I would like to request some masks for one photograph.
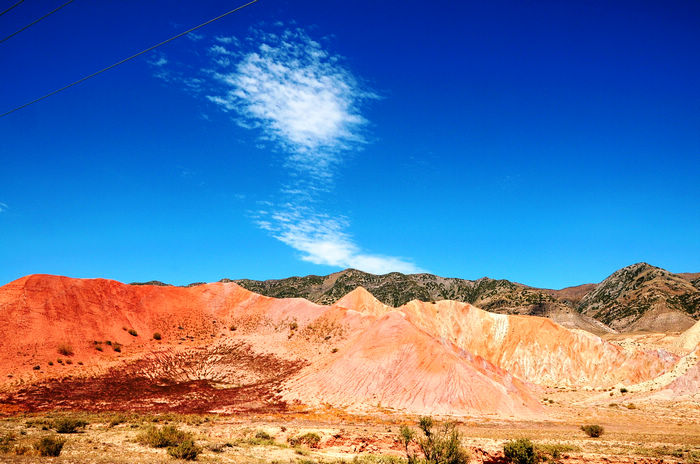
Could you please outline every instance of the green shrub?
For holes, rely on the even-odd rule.
[[[142,444],[156,448],[174,447],[186,441],[192,441],[192,436],[190,433],[179,430],[175,426],[169,425],[161,428],[149,427],[137,437],[137,441]]]
[[[34,447],[41,456],[50,456],[54,457],[59,456],[62,450],[66,440],[60,438],[54,437],[45,437],[34,443]]]
[[[76,433],[79,428],[83,428],[88,425],[88,422],[70,417],[56,419],[52,424],[54,429],[59,433]]]
[[[293,446],[296,446],[304,444],[312,448],[316,448],[320,441],[320,437],[317,433],[309,432],[302,435],[297,436],[288,438],[288,442]]]
[[[129,329],[128,332],[131,335],[135,337],[139,335],[138,334],[137,331],[133,329]]]
[[[407,458],[409,464],[467,464],[470,459],[469,452],[461,445],[461,436],[454,423],[448,422],[436,429],[432,418],[428,416],[420,417],[418,426],[424,436],[418,438],[414,431],[405,425],[400,428],[400,439],[404,447]],[[423,458],[412,452],[411,447],[412,443],[416,444],[423,455]]]
[[[620,387],[620,392],[623,393],[623,394],[628,392],[628,389],[624,387],[622,387],[621,389]]]
[[[156,340],[161,340],[162,338],[161,334],[159,332],[155,332],[153,335],[153,339]]]
[[[198,446],[191,440],[187,440],[180,443],[176,446],[172,446],[168,447],[167,451],[169,455],[177,459],[192,460],[196,460],[199,453],[203,450]]]
[[[598,425],[588,424],[590,425],[585,425],[581,426],[581,430],[585,433],[590,437],[595,438],[599,437],[604,433],[604,429],[602,426]]]
[[[64,356],[71,356],[75,353],[73,349],[69,344],[63,343],[58,346],[57,351],[60,354]]]
[[[121,352],[121,348],[122,346],[121,344],[117,342],[113,342],[112,345],[113,350],[116,352]]]
[[[537,460],[533,443],[528,438],[520,438],[520,439],[508,441],[504,445],[504,454],[508,462],[515,464],[535,464]]]

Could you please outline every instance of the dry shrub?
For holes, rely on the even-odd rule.
[[[461,444],[461,436],[454,422],[448,422],[436,429],[432,418],[428,416],[420,417],[418,426],[424,436],[418,438],[414,431],[405,425],[400,428],[400,439],[404,447],[407,458],[409,464],[465,464],[469,462],[470,456],[468,452]],[[423,455],[422,459],[411,450],[412,444],[417,446]]]
[[[593,424],[587,424],[589,425],[585,425],[581,426],[581,430],[587,435],[590,437],[595,438],[599,437],[604,433],[604,429],[602,426]]]
[[[321,437],[316,433],[310,432],[305,433],[305,434],[294,437],[289,437],[287,441],[293,446],[306,445],[312,448],[316,448],[320,441]]]
[[[176,446],[172,446],[168,447],[167,451],[169,455],[177,459],[190,460],[196,460],[198,454],[202,452],[202,449],[198,446],[191,440],[187,440],[180,443]]]
[[[156,448],[164,448],[177,446],[183,442],[192,440],[192,436],[190,433],[182,431],[173,426],[170,425],[159,428],[155,427],[149,427],[137,437],[137,441],[142,444]]]
[[[88,425],[88,422],[79,419],[68,417],[63,417],[55,420],[52,425],[55,430],[59,433],[76,433],[78,429],[83,428]]]
[[[66,343],[61,343],[57,348],[57,352],[62,355],[65,356],[72,356],[74,353],[72,346]]]
[[[54,437],[45,437],[34,443],[34,447],[41,456],[49,456],[54,457],[59,456],[62,450],[66,440],[60,438]]]

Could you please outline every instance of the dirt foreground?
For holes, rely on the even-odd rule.
[[[418,417],[379,414],[360,416],[329,409],[320,411],[292,411],[274,414],[210,415],[62,412],[8,415],[0,418],[0,438],[9,437],[4,453],[0,452],[0,462],[125,463],[178,462],[163,449],[152,448],[139,443],[138,436],[152,426],[174,425],[184,431],[190,432],[202,452],[196,459],[200,462],[225,463],[338,463],[342,462],[379,463],[405,462],[403,450],[397,436],[401,425],[415,426]],[[504,463],[503,445],[506,441],[523,437],[530,438],[540,449],[550,452],[545,456],[548,462],[575,463],[700,463],[700,405],[687,403],[661,403],[635,404],[626,402],[623,395],[606,405],[580,406],[583,394],[579,392],[549,392],[541,399],[553,419],[541,422],[464,419],[457,420],[463,443],[470,451],[473,463]],[[62,437],[67,440],[59,457],[50,458],[38,456],[31,446],[44,436]],[[83,420],[89,424],[72,434],[57,434],[54,429],[54,420],[67,417]],[[600,438],[589,438],[580,429],[581,424],[600,424],[606,429]],[[293,439],[307,433],[319,435],[319,444],[292,445]],[[552,449],[558,452],[552,457]]]

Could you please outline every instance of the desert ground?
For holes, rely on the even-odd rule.
[[[124,463],[175,462],[163,448],[153,448],[139,442],[139,436],[150,427],[173,425],[191,434],[202,451],[196,459],[201,462],[224,463],[334,463],[339,462],[384,463],[405,461],[405,455],[398,434],[400,425],[414,426],[418,417],[388,414],[356,415],[330,409],[325,411],[291,411],[281,414],[204,415],[198,414],[96,413],[69,411],[6,415],[0,419],[0,436],[12,437],[0,458],[2,462]],[[542,401],[552,419],[544,421],[512,421],[492,419],[436,417],[435,419],[456,421],[465,447],[470,451],[471,462],[504,463],[503,446],[507,441],[523,437],[530,438],[551,462],[574,463],[691,463],[700,461],[700,405],[692,403],[660,402],[637,404],[630,402],[620,393],[607,403],[584,406],[572,404],[590,398],[591,394],[565,391],[543,392]],[[59,457],[38,457],[32,447],[43,436],[60,436],[67,440]],[[88,423],[75,433],[57,434],[53,425],[64,417]],[[581,424],[600,424],[606,430],[600,438],[590,438],[579,429]],[[317,444],[291,444],[292,438],[315,433],[320,439]]]

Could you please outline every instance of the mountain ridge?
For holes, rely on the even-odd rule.
[[[405,274],[394,272],[382,275],[376,275],[353,269],[348,269],[323,276],[314,275],[259,281],[248,279],[222,279],[222,282],[234,282],[254,292],[278,298],[301,297],[319,304],[333,304],[356,287],[363,287],[384,304],[397,307],[415,299],[421,301],[451,300],[469,303],[488,311],[504,314],[522,314],[548,317],[569,328],[579,328],[599,334],[622,331],[682,331],[688,329],[700,315],[700,281],[698,273],[674,274],[646,263],[636,263],[616,271],[599,283],[588,283],[557,290],[538,288],[502,279],[481,278],[476,280],[442,277],[427,273]],[[647,280],[637,281],[631,276],[649,275]]]

